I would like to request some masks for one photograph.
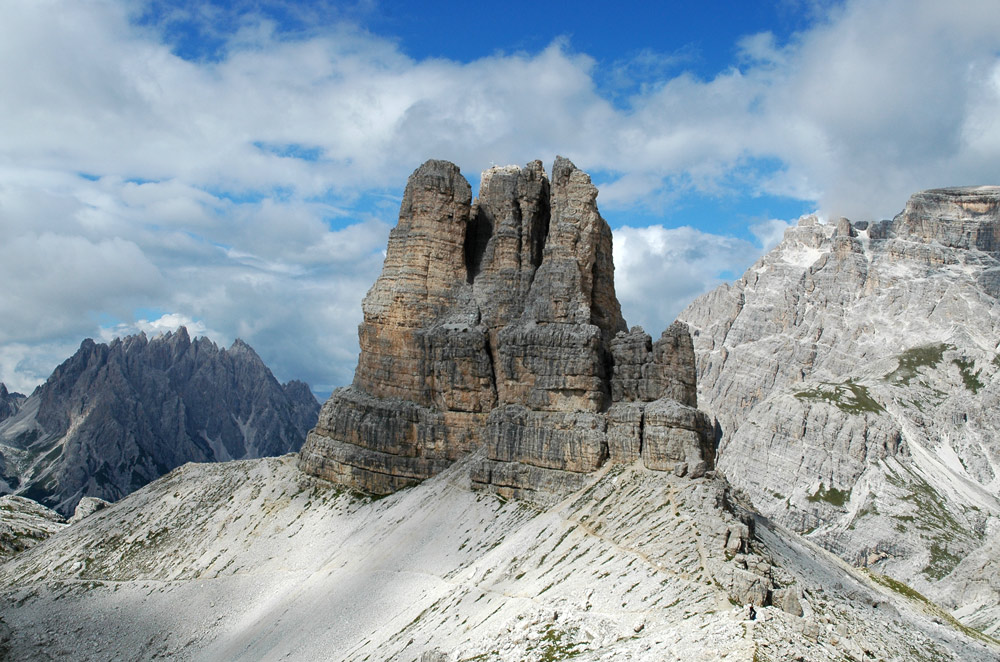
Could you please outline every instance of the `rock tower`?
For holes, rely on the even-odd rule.
[[[686,326],[674,323],[655,344],[638,326],[628,332],[614,289],[611,231],[596,206],[597,191],[588,175],[558,156],[549,180],[539,160],[522,167],[493,167],[482,175],[479,198],[472,202],[470,186],[453,163],[428,160],[409,177],[397,225],[390,234],[383,271],[363,302],[364,320],[359,329],[361,354],[352,386],[333,392],[299,456],[302,470],[370,493],[387,494],[436,474],[476,447],[483,449],[471,472],[474,485],[506,495],[544,499],[571,489],[606,462],[631,462],[641,458],[648,468],[698,474],[712,466],[714,455],[707,417],[697,410],[693,345]]]

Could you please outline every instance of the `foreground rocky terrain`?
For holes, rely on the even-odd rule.
[[[114,501],[188,461],[220,461],[282,454],[299,449],[309,428],[315,423],[319,405],[305,384],[297,381],[281,386],[251,347],[238,340],[228,349],[221,349],[205,337],[192,340],[183,326],[176,332],[148,339],[143,334],[115,340],[109,345],[85,340],[75,355],[56,368],[51,377],[26,399],[6,398],[17,403],[16,410],[0,424],[0,492],[27,496],[68,516],[82,497],[91,496]]]
[[[680,317],[691,326],[698,363],[700,405],[718,420],[722,433],[717,465],[761,512],[849,560],[905,581],[988,633],[1000,630],[1000,378],[1000,187],[931,190],[914,195],[895,220],[871,224],[847,221],[825,224],[806,217],[738,281],[697,299]]]
[[[12,659],[40,660],[177,659],[200,660],[722,660],[995,660],[1000,648],[899,584],[849,567],[832,555],[732,504],[723,482],[710,476],[691,480],[633,465],[608,465],[562,501],[545,509],[471,489],[470,456],[421,484],[376,501],[299,472],[293,455],[280,458],[185,466],[0,565],[0,614],[6,626],[5,647]],[[757,602],[755,620],[749,620],[745,602]],[[758,606],[767,597],[784,606]]]

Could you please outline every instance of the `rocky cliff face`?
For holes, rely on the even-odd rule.
[[[1000,187],[931,190],[914,195],[895,219],[869,225],[842,220],[824,225],[809,217],[787,231],[783,242],[746,272],[742,279],[698,299],[679,317],[691,326],[698,364],[700,404],[718,420],[722,435],[718,463],[732,484],[745,491],[764,514],[812,538],[852,562],[876,567],[956,610],[968,622],[995,632],[1000,624],[1000,591],[995,554],[1000,538],[1000,303]]]
[[[697,410],[691,340],[684,325],[672,326],[656,344],[638,327],[627,333],[614,290],[610,229],[596,207],[597,190],[588,176],[566,159],[556,158],[550,182],[541,163],[493,168],[482,174],[479,198],[472,203],[470,186],[453,164],[430,160],[415,171],[407,184],[397,227],[391,232],[382,274],[363,301],[364,321],[359,330],[361,353],[352,386],[333,393],[302,450],[300,464],[304,471],[374,493],[386,494],[436,474],[473,448],[482,447],[482,459],[472,473],[475,484],[502,494],[541,498],[579,487],[581,478],[607,461],[630,462],[641,457],[648,467],[701,475],[714,461],[706,417]]]
[[[204,337],[192,341],[183,326],[176,332],[148,340],[144,334],[116,340],[108,345],[85,340],[76,354],[58,367],[44,385],[38,388],[13,416],[0,423],[0,449],[6,458],[5,491],[29,496],[68,515],[82,496],[94,496],[114,501],[187,461],[215,461],[282,454],[299,449],[309,428],[315,421],[319,405],[304,384],[294,382],[281,386],[253,350],[239,339],[226,351]]]

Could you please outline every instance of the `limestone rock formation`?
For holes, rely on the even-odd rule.
[[[960,613],[968,624],[1000,632],[1000,586],[991,556],[1000,544],[1000,240],[1000,186],[930,190],[914,195],[895,219],[871,224],[843,219],[826,224],[808,216],[787,231],[782,242],[737,280],[697,300],[679,317],[691,326],[698,366],[699,402],[718,422],[721,433],[718,466],[764,515],[808,536],[853,563],[867,565],[903,581]]]
[[[108,501],[95,497],[82,497],[77,504],[73,515],[66,521],[70,524],[74,524],[95,513],[102,510],[111,505]]]
[[[374,493],[386,494],[433,476],[473,448],[482,448],[482,458],[472,472],[473,483],[501,494],[542,498],[578,487],[583,477],[608,461],[632,462],[640,458],[651,468],[699,475],[712,466],[714,452],[707,418],[697,411],[693,346],[685,325],[673,325],[654,345],[640,328],[628,333],[614,289],[611,232],[596,206],[597,191],[586,174],[560,156],[554,163],[551,182],[538,160],[522,167],[493,167],[482,175],[479,198],[471,202],[471,189],[454,164],[429,160],[414,172],[406,186],[397,227],[391,232],[382,273],[363,302],[364,320],[359,330],[361,353],[352,386],[333,393],[301,452],[300,466],[307,472]]]
[[[291,457],[186,465],[0,565],[0,660],[138,660],[350,662],[367,659],[388,662],[424,660],[515,662],[571,659],[575,662],[646,662],[662,660],[996,662],[1000,644],[957,623],[949,614],[883,577],[850,567],[792,533],[740,508],[722,477],[691,480],[633,465],[613,465],[553,507],[530,507],[467,490],[470,456],[416,487],[376,501],[301,474]]]
[[[0,498],[0,562],[18,553],[35,545],[66,526],[66,521],[56,512],[30,499],[18,496],[5,495]]]
[[[206,338],[191,339],[183,326],[178,331],[149,339],[142,333],[106,344],[85,340],[75,355],[56,368],[48,380],[23,402],[17,413],[0,423],[0,448],[6,461],[0,468],[0,492],[14,492],[34,499],[68,516],[82,497],[91,496],[114,501],[188,461],[216,461],[281,454],[299,450],[320,406],[307,387],[299,381],[280,385],[253,349],[238,339],[227,351]]]

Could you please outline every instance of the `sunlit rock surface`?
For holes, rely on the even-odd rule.
[[[841,219],[824,224],[809,216],[787,231],[783,241],[732,285],[725,285],[695,301],[680,317],[691,327],[698,366],[699,405],[717,419],[722,434],[717,466],[764,514],[807,536],[850,561],[893,576],[954,610],[966,622],[996,634],[1000,624],[1000,571],[997,553],[1000,536],[1000,260],[1000,187],[937,189],[915,194],[895,219],[872,224]]]
[[[607,461],[630,462],[641,457],[652,468],[702,475],[715,460],[708,419],[697,412],[694,358],[690,337],[684,324],[673,325],[654,345],[640,328],[628,333],[614,289],[611,231],[596,206],[597,191],[586,174],[564,158],[555,159],[551,181],[540,163],[492,168],[482,175],[479,198],[471,202],[470,186],[452,163],[429,160],[410,176],[396,228],[391,232],[383,271],[363,302],[364,320],[359,330],[361,353],[352,386],[333,393],[301,453],[302,470],[371,493],[386,494],[433,476],[473,449],[480,453],[471,475],[479,487],[502,494],[546,501],[572,490]],[[629,416],[639,423],[626,431],[608,428],[614,402],[635,403]],[[642,421],[660,400],[660,407],[674,413],[654,417],[647,440]],[[673,411],[666,400],[686,410]]]

